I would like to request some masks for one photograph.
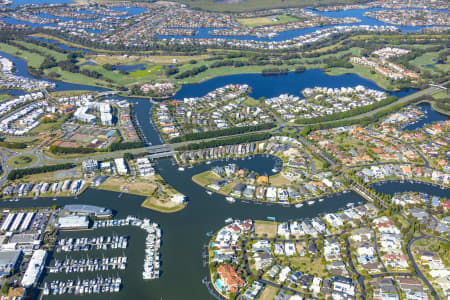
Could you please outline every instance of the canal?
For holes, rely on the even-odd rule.
[[[93,276],[121,276],[123,280],[123,290],[119,293],[83,296],[87,299],[126,299],[131,296],[140,299],[163,299],[168,300],[191,299],[213,299],[200,281],[206,276],[208,271],[202,264],[201,256],[203,247],[208,242],[207,231],[215,231],[226,224],[224,220],[230,217],[241,219],[249,218],[256,219],[264,219],[269,215],[281,220],[289,220],[313,217],[328,212],[333,212],[345,207],[348,202],[356,203],[364,200],[352,192],[328,197],[322,202],[300,208],[285,207],[277,205],[272,206],[238,202],[230,205],[222,195],[208,195],[203,188],[193,183],[190,179],[193,175],[208,169],[215,165],[236,162],[240,167],[262,173],[274,174],[271,170],[276,162],[274,157],[257,156],[252,159],[220,161],[207,165],[203,164],[179,172],[176,165],[169,159],[161,160],[156,163],[156,168],[166,181],[189,198],[189,205],[183,210],[174,214],[163,214],[140,207],[143,197],[123,194],[120,198],[118,193],[89,189],[76,200],[72,197],[62,198],[55,201],[51,199],[23,199],[18,202],[0,202],[1,208],[26,207],[39,207],[72,203],[98,205],[116,210],[118,218],[134,215],[140,218],[149,218],[160,225],[163,232],[161,252],[162,274],[160,279],[146,281],[142,279],[145,233],[139,229],[124,227],[65,233],[64,236],[130,235],[130,246],[124,250],[109,250],[105,252],[67,253],[68,257],[76,258],[80,255],[94,257],[127,255],[129,262],[126,270],[120,271],[86,273],[51,274],[44,279],[45,281],[89,278]],[[64,295],[62,296],[45,296],[46,299],[79,299],[74,295]],[[64,258],[66,254],[60,253],[58,258]]]

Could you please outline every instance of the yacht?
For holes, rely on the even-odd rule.
[[[325,200],[322,198],[321,198],[317,201],[322,202]]]
[[[231,218],[227,218],[225,221],[225,223],[229,223],[233,222],[233,219]]]
[[[237,202],[235,201],[237,200],[232,197],[229,196],[225,198],[228,202],[233,203]]]
[[[306,203],[309,205],[311,205],[315,203],[315,201],[313,200],[311,200]]]
[[[179,166],[178,171],[184,171],[185,170],[184,167],[180,167]]]
[[[295,208],[299,208],[303,207],[303,203],[299,203],[295,205]]]
[[[214,193],[210,191],[208,189],[206,192],[208,195],[212,195]]]

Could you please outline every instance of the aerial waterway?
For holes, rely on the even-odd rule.
[[[156,161],[157,170],[167,182],[189,198],[189,204],[184,210],[173,214],[160,213],[140,207],[143,197],[123,194],[120,198],[118,193],[89,189],[76,200],[72,197],[61,198],[56,201],[49,199],[23,199],[18,202],[8,202],[0,201],[0,208],[43,207],[72,203],[97,205],[114,209],[118,218],[134,215],[140,218],[149,218],[160,224],[163,231],[162,248],[162,275],[160,279],[144,281],[141,274],[143,268],[145,233],[139,230],[130,230],[126,227],[99,229],[100,230],[63,233],[62,237],[80,237],[122,235],[130,235],[130,245],[127,249],[109,250],[100,254],[95,252],[87,253],[92,257],[104,255],[117,256],[128,256],[129,263],[126,270],[87,273],[51,274],[45,277],[44,281],[61,280],[75,280],[79,277],[83,279],[98,276],[121,276],[123,280],[123,288],[120,293],[93,295],[85,295],[85,299],[124,299],[131,297],[138,299],[165,299],[169,300],[188,299],[213,299],[201,281],[208,274],[208,269],[202,265],[201,252],[210,239],[205,233],[216,230],[225,225],[224,220],[230,218],[247,219],[264,219],[268,216],[274,217],[279,221],[309,218],[330,212],[334,212],[346,207],[348,203],[361,203],[365,200],[353,192],[326,197],[324,201],[300,208],[273,205],[237,202],[233,204],[228,203],[220,194],[207,195],[203,188],[193,183],[190,179],[193,175],[206,170],[216,165],[223,165],[227,163],[237,163],[239,167],[273,175],[271,170],[277,161],[276,157],[259,155],[250,159],[222,161],[216,161],[210,164],[201,164],[180,173],[171,159]],[[448,191],[428,185],[393,182],[377,185],[376,188],[385,191],[415,190],[434,194],[440,191],[448,193]],[[74,295],[64,295],[66,300],[79,299]],[[69,254],[72,259],[87,254]],[[60,296],[47,296],[43,299],[56,299]]]
[[[162,274],[160,279],[144,281],[141,274],[143,269],[145,233],[135,229],[131,230],[125,227],[76,232],[64,233],[64,237],[70,236],[83,237],[91,236],[130,235],[129,248],[122,250],[109,250],[96,255],[128,256],[129,263],[126,270],[87,273],[51,274],[45,277],[44,281],[93,278],[91,276],[121,276],[123,280],[123,290],[119,293],[92,295],[85,295],[85,299],[126,299],[131,296],[137,299],[163,299],[168,300],[191,299],[213,299],[201,281],[207,274],[208,270],[202,263],[203,246],[208,243],[209,237],[205,234],[210,231],[215,231],[225,225],[224,220],[230,217],[241,219],[264,219],[268,216],[272,216],[281,221],[313,217],[324,213],[336,211],[345,207],[347,203],[357,203],[365,200],[353,193],[343,194],[326,198],[323,202],[317,202],[313,205],[300,208],[286,207],[275,205],[270,206],[238,202],[230,205],[222,195],[208,195],[203,188],[193,183],[190,179],[193,175],[206,170],[216,165],[235,162],[240,167],[271,175],[277,158],[261,156],[257,156],[252,159],[221,161],[196,166],[179,173],[177,167],[170,159],[157,161],[157,170],[167,182],[189,198],[189,204],[184,210],[173,214],[159,213],[140,207],[143,197],[123,194],[119,199],[118,193],[89,189],[76,200],[72,197],[55,200],[49,199],[23,199],[18,202],[8,202],[0,201],[0,208],[40,207],[72,203],[97,205],[110,208],[115,211],[118,218],[134,215],[140,218],[150,218],[161,226],[163,233],[161,253]],[[64,295],[64,300],[79,299],[74,295]],[[45,296],[44,299],[56,299],[62,296]],[[73,258],[77,258],[77,254],[68,253]],[[96,252],[86,253],[91,256],[95,256]]]
[[[141,274],[143,269],[145,235],[143,231],[125,228],[109,228],[90,231],[63,233],[63,236],[130,235],[130,245],[127,249],[111,250],[112,256],[129,256],[129,262],[126,270],[88,274],[52,274],[44,277],[45,281],[84,278],[95,276],[121,276],[123,280],[123,290],[119,293],[96,295],[84,295],[85,299],[125,299],[129,298],[154,300],[203,299],[213,299],[201,281],[208,273],[208,269],[202,265],[202,252],[209,239],[206,233],[217,230],[224,225],[224,220],[231,217],[241,219],[266,219],[269,215],[279,221],[309,218],[344,208],[349,203],[365,202],[360,196],[352,192],[326,197],[324,201],[300,208],[272,205],[238,202],[230,205],[222,195],[208,195],[203,188],[193,183],[191,177],[214,166],[235,162],[239,167],[270,175],[278,158],[268,156],[256,156],[251,159],[222,161],[217,161],[210,164],[200,164],[181,173],[171,159],[156,161],[156,169],[169,184],[188,197],[189,203],[185,210],[172,214],[159,213],[140,207],[144,197],[123,194],[120,198],[118,193],[89,189],[77,199],[70,197],[56,200],[48,199],[22,199],[18,202],[0,201],[0,208],[46,207],[71,203],[96,205],[106,207],[115,211],[118,218],[134,215],[140,218],[150,218],[159,224],[163,230],[162,249],[162,274],[160,279],[144,281]],[[270,97],[277,96],[282,93],[299,93],[302,89],[317,85],[335,87],[361,85],[380,89],[372,82],[355,75],[328,76],[320,70],[312,70],[299,74],[291,73],[285,76],[265,77],[259,74],[225,76],[195,85],[187,85],[179,91],[176,98],[200,96],[204,95],[213,89],[231,83],[246,83],[252,86],[252,96],[256,98],[261,96]],[[147,99],[123,98],[135,103],[136,116],[146,137],[156,143],[158,136],[151,136],[156,131],[151,123],[151,104]],[[104,91],[101,88],[60,83],[57,90],[83,90]],[[31,76],[26,71],[26,63],[18,58],[14,58],[18,75]],[[411,189],[421,185],[406,183],[388,183],[389,189],[400,190],[401,185]],[[74,295],[64,295],[64,299],[79,299]],[[46,296],[45,299],[60,298],[60,296]],[[407,93],[412,91],[403,91],[397,93]],[[382,184],[376,188],[383,188]]]

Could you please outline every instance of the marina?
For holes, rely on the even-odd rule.
[[[71,294],[80,295],[89,294],[112,293],[116,293],[120,291],[122,279],[119,277],[108,277],[104,278],[99,276],[98,278],[89,280],[77,280],[61,281],[57,280],[53,281],[48,284],[46,283],[44,284],[43,293],[45,295],[60,295]]]
[[[100,250],[115,249],[123,249],[127,248],[128,244],[128,236],[107,236],[109,237],[99,236],[101,237],[87,238],[83,238],[71,239],[73,238],[65,239],[61,239],[57,242],[56,246],[56,252],[84,251],[88,251],[94,249]]]
[[[117,257],[104,257],[100,259],[98,258],[93,258],[71,259],[71,258],[60,260],[56,259],[54,262],[54,266],[48,267],[49,273],[56,273],[65,272],[63,273],[82,272],[105,271],[118,269],[122,270],[126,269],[127,260],[127,256],[119,256]]]

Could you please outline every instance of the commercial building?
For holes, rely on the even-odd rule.
[[[128,173],[128,168],[124,159],[122,158],[117,158],[115,160],[114,159],[117,170],[117,173],[120,175],[127,175]]]
[[[41,275],[44,268],[45,263],[47,256],[47,252],[44,250],[36,250],[33,254],[31,258],[28,266],[21,282],[23,287],[28,288],[34,285],[39,279]]]
[[[82,162],[82,168],[83,172],[88,173],[94,172],[98,170],[99,164],[97,160],[91,159],[89,159]]]
[[[0,251],[0,278],[2,278],[11,274],[12,270],[15,269],[18,264],[19,264],[22,257],[22,251],[18,250],[20,251]]]
[[[82,216],[70,215],[68,216],[60,217],[58,221],[58,225],[59,229],[63,230],[74,229],[85,229],[89,227],[89,218],[86,216]]]
[[[112,216],[112,211],[109,209],[102,207],[95,206],[91,205],[81,205],[74,204],[70,205],[65,205],[63,209],[65,211],[71,214],[78,215],[83,215],[101,217],[107,217]]]

